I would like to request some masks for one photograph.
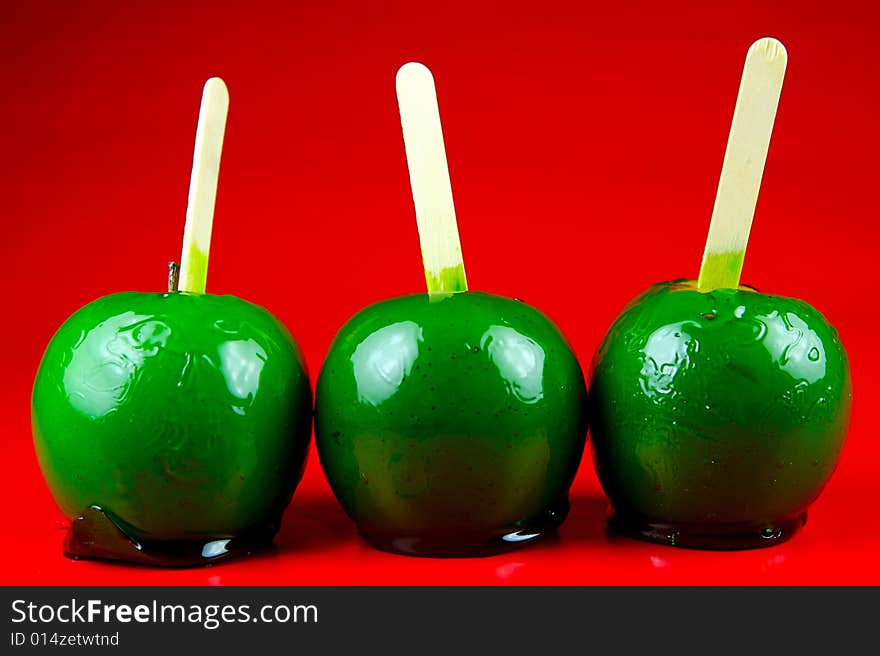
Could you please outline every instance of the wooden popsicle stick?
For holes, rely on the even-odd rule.
[[[434,80],[430,70],[420,63],[410,62],[399,68],[396,77],[396,89],[411,186],[417,221],[425,277],[429,295],[443,297],[449,294],[467,290],[467,286],[444,143]]]
[[[752,44],[747,54],[721,173],[698,281],[698,288],[703,291],[720,288],[736,288],[739,284],[743,262],[754,214],[787,63],[787,53],[782,43],[772,38],[762,38]]]
[[[221,156],[229,102],[229,96],[225,83],[218,77],[212,77],[204,84],[196,135],[193,162],[189,191],[178,285],[180,292],[205,293],[210,244]]]

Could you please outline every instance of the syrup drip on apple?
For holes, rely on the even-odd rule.
[[[221,537],[213,536],[203,540],[194,539],[178,540],[150,540],[137,537],[121,520],[98,506],[94,505],[87,508],[73,523],[65,538],[64,551],[66,556],[75,559],[94,559],[117,560],[145,565],[168,567],[186,567],[211,563],[253,553],[268,546],[278,529],[278,524],[264,525],[250,534]]]

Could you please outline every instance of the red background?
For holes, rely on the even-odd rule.
[[[0,186],[4,235],[0,242],[6,292],[0,336],[5,347],[0,393],[3,470],[2,584],[678,584],[683,583],[786,584],[880,583],[877,458],[877,343],[876,254],[878,121],[878,14],[870,1],[693,3],[411,2],[275,2],[221,3],[17,2],[0,8]],[[605,537],[603,496],[586,456],[574,488],[572,512],[556,540],[490,559],[436,560],[387,555],[364,546],[331,495],[313,453],[274,550],[239,562],[179,571],[65,560],[61,553],[64,523],[41,479],[30,437],[29,394],[41,352],[60,323],[79,306],[111,291],[164,289],[167,262],[179,254],[198,104],[204,79],[220,74],[230,87],[231,101],[216,215],[208,291],[235,294],[267,307],[288,325],[303,349],[314,379],[334,332],[354,311],[381,298],[423,290],[418,242],[394,92],[395,69],[412,58],[431,66],[436,78],[470,287],[522,298],[549,313],[568,336],[585,369],[605,330],[626,301],[650,283],[697,273],[745,51],[754,38],[774,34],[787,45],[790,60],[743,278],[767,292],[806,298],[837,326],[851,357],[855,393],[852,426],[838,471],[811,510],[808,526],[790,542],[770,549],[725,553],[691,551]]]

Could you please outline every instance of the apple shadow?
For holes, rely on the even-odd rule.
[[[363,541],[354,524],[334,498],[316,495],[299,498],[295,496],[284,517],[282,525],[271,547],[271,552],[309,552],[322,551],[342,544]],[[573,493],[570,498],[570,511],[564,523],[555,531],[544,536],[539,542],[547,546],[563,543],[584,543],[603,544],[615,540],[616,536],[608,531],[606,524],[606,515],[609,505],[607,498],[599,491]]]
[[[323,551],[343,543],[349,543],[360,539],[354,524],[342,509],[335,498],[315,495],[300,498],[295,495],[286,511],[280,529],[273,542],[273,552],[308,552]]]

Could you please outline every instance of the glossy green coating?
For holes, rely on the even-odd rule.
[[[587,424],[585,383],[579,364],[561,333],[543,314],[521,301],[475,292],[462,292],[432,302],[427,294],[399,297],[370,306],[353,317],[336,335],[318,380],[315,419],[316,441],[321,462],[337,498],[367,539],[382,548],[425,555],[467,555],[524,542],[563,521],[568,509],[567,494],[583,452]]]
[[[814,309],[800,300],[760,294],[750,288],[722,289],[701,293],[690,280],[655,285],[628,305],[609,330],[596,355],[591,376],[591,437],[595,464],[601,482],[612,503],[618,528],[675,545],[715,547],[758,546],[786,539],[803,521],[808,505],[818,496],[837,464],[849,422],[851,402],[851,383],[846,354],[834,328]]]
[[[311,392],[303,358],[284,326],[266,310],[232,296],[128,293],[105,296],[80,309],[63,324],[50,342],[39,367],[33,391],[32,410],[35,447],[44,476],[59,507],[73,520],[90,506],[98,506],[138,541],[176,541],[230,538],[256,532],[273,535],[302,473],[310,438]]]

